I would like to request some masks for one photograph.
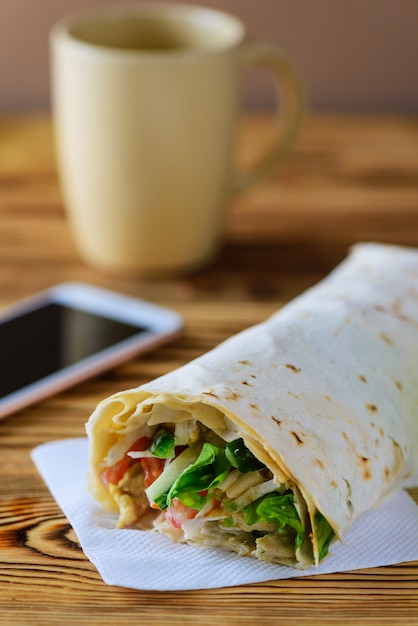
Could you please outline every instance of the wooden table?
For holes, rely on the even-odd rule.
[[[226,337],[268,316],[285,302],[318,280],[346,255],[349,245],[362,239],[418,246],[418,118],[327,115],[308,119],[298,146],[281,170],[264,183],[231,202],[227,220],[224,247],[213,266],[196,274],[170,280],[149,281],[103,275],[84,265],[78,257],[66,221],[56,175],[50,122],[47,116],[0,118],[0,307],[61,281],[84,280],[173,307],[185,316],[185,333],[171,344],[0,422],[1,477],[0,488],[0,625],[127,624],[278,624],[291,625],[358,624],[369,625],[418,624],[418,563],[217,590],[171,593],[143,592],[107,586],[79,548],[77,538],[30,461],[29,452],[36,445],[50,440],[84,435],[84,423],[97,402],[114,391],[140,384],[180,365],[208,350]],[[239,157],[243,164],[250,162],[270,137],[270,118],[250,118],[244,121]],[[412,490],[413,497],[418,501],[418,490]]]

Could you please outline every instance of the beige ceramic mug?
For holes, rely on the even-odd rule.
[[[292,144],[300,126],[303,104],[300,82],[288,61],[277,49],[264,43],[247,41],[245,28],[238,19],[225,13],[197,6],[150,3],[125,6],[117,5],[85,11],[58,23],[51,32],[53,106],[58,163],[66,207],[77,245],[85,261],[101,270],[138,273],[181,272],[198,268],[213,258],[221,239],[224,211],[231,193],[244,188],[260,178],[282,158]],[[233,160],[236,125],[240,105],[243,71],[255,63],[268,67],[282,94],[282,131],[274,146],[246,174],[235,171]]]

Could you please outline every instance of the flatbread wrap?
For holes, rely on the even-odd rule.
[[[398,488],[418,482],[418,250],[364,242],[353,247],[348,257],[327,277],[261,323],[235,335],[201,357],[140,387],[116,393],[99,404],[86,425],[90,450],[90,489],[104,507],[119,514],[119,526],[163,532],[175,542],[185,542],[205,548],[221,548],[266,561],[302,568],[322,561],[334,541],[341,541],[356,519]]]

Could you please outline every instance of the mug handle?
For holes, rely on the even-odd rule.
[[[282,161],[296,140],[301,127],[305,111],[305,94],[300,80],[293,66],[283,53],[273,45],[258,41],[250,41],[243,44],[241,58],[244,70],[260,64],[270,70],[281,94],[281,105],[280,110],[283,117],[282,128],[271,147],[251,167],[248,171],[234,171],[232,178],[232,193],[240,192],[257,182],[265,176]]]

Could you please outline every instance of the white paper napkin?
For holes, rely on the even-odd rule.
[[[346,536],[344,546],[338,543],[332,547],[333,554],[325,559],[317,569],[313,567],[303,571],[258,561],[250,557],[243,557],[221,550],[207,550],[173,542],[157,533],[116,528],[117,516],[103,511],[98,503],[87,493],[88,448],[87,439],[68,439],[44,444],[33,450],[32,457],[42,477],[76,533],[85,554],[97,568],[106,584],[138,589],[166,591],[215,588],[303,576],[345,571],[394,564],[418,559],[418,507],[405,491],[399,491],[381,505],[361,517]]]

